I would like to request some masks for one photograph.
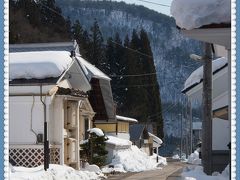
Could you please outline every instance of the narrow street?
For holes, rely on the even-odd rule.
[[[122,173],[124,174],[110,176],[108,179],[111,180],[123,180],[121,179],[128,180],[177,180],[182,178],[179,176],[183,168],[187,166],[187,164],[185,163],[170,159],[168,159],[168,165],[163,167],[161,170],[159,168],[158,170],[146,171],[138,173]]]

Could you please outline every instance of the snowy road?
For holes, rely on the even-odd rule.
[[[139,173],[127,173],[109,177],[108,179],[111,180],[150,180],[176,180],[181,178],[177,177],[179,173],[178,173],[183,167],[187,166],[186,163],[184,163],[177,161],[168,160],[168,165],[164,167],[162,168],[164,169],[158,170],[146,171]]]

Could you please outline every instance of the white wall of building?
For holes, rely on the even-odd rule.
[[[223,120],[218,118],[214,118],[213,121],[213,125],[212,138],[212,146],[213,150],[229,150],[227,145],[230,141],[230,124],[228,120]]]
[[[33,129],[35,133],[40,134],[39,133],[43,134],[44,120],[44,115],[43,106],[40,100],[40,96],[10,96],[9,109],[9,125],[10,133],[9,135],[10,139],[10,144],[35,144],[36,142],[36,138],[35,134],[31,131],[31,120],[32,122],[32,129]],[[48,96],[45,100],[45,101],[48,107],[49,105],[50,100]],[[49,119],[49,114],[47,114],[47,119]],[[35,103],[34,101],[35,98]]]

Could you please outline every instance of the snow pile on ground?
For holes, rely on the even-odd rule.
[[[54,164],[50,164],[48,171],[44,171],[43,165],[35,168],[16,167],[12,167],[12,171],[10,173],[10,179],[13,180],[70,180],[68,179],[75,180],[97,180],[104,176],[100,173],[93,172],[87,171],[78,171],[70,167],[66,166],[58,165]]]
[[[202,26],[212,24],[230,23],[231,21],[231,1],[229,0],[177,0],[173,0],[172,3],[171,8],[171,12],[172,16],[176,19],[176,24],[180,27],[188,30],[201,27]]]
[[[102,173],[101,169],[96,165],[95,164],[89,165],[90,164],[86,162],[85,165],[85,167],[80,170],[84,171],[95,172],[95,173],[100,174]]]
[[[144,152],[140,150],[137,146],[133,145],[130,148],[126,149],[120,149],[115,152],[114,157],[111,164],[101,170],[104,172],[108,172],[108,173],[112,171],[119,172],[127,172],[125,171],[132,172],[139,172],[143,171],[156,169],[159,168],[160,165],[166,165],[166,159],[160,156],[159,157],[159,161],[157,164],[156,159],[156,155],[154,156],[149,156]],[[110,168],[110,169],[108,168],[109,166]]]
[[[200,83],[203,78],[203,66],[202,66],[197,69],[189,76],[184,85],[184,89],[181,91],[183,91],[195,84],[196,84]],[[213,73],[225,66],[227,63],[227,59],[223,57],[217,59],[212,62],[212,67]]]
[[[180,159],[180,156],[177,154],[176,154],[172,156],[172,159]]]
[[[188,158],[187,162],[191,164],[200,165],[201,163],[201,159],[199,159],[199,153],[196,149],[194,152],[194,153],[191,154]]]
[[[16,79],[41,79],[53,77],[58,77],[68,68],[72,61],[72,59],[70,56],[70,52],[64,51],[41,51],[37,52],[22,52],[10,53],[10,62],[9,60],[10,66],[10,75],[9,79],[11,80]]]
[[[195,167],[189,167],[186,169],[185,170],[182,174],[183,179],[186,180],[229,180],[229,166],[226,167],[224,171],[220,174],[221,173],[212,173],[214,174],[213,176],[209,176],[204,173],[203,171],[203,167],[201,166],[197,166]]]
[[[128,146],[132,145],[132,142],[128,140],[123,139],[116,137],[108,135],[107,138],[108,136],[108,141],[107,139],[106,143],[115,145],[116,146]]]
[[[87,132],[91,133],[89,134],[94,133],[98,136],[104,136],[104,134],[102,130],[98,128],[91,128],[93,129],[89,129]]]

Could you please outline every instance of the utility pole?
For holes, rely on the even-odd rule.
[[[183,151],[183,114],[181,114],[181,142],[180,142],[180,157],[182,158],[182,151]],[[182,110],[183,111],[183,110]],[[183,113],[183,112],[182,112]]]
[[[203,58],[203,114],[202,131],[203,129],[202,138],[202,151],[201,149],[202,155],[202,161],[203,169],[206,174],[211,175],[212,171],[212,53],[211,44],[209,43],[205,43],[205,54]]]
[[[189,109],[190,123],[190,155],[193,151],[193,144],[192,129],[192,122],[193,124],[192,115],[192,103],[190,98],[189,103],[189,105],[190,109]]]

